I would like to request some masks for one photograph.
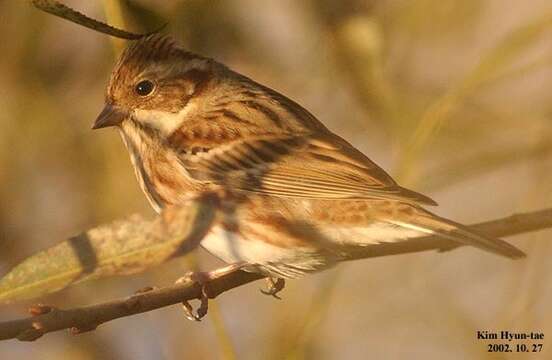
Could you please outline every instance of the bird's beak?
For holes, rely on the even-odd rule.
[[[123,109],[112,104],[107,103],[104,108],[97,118],[93,125],[92,129],[96,129],[119,125],[128,115],[128,112]]]

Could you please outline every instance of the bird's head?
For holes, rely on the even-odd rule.
[[[213,78],[213,72],[218,64],[211,60],[188,52],[179,47],[171,37],[155,34],[133,42],[128,46],[121,56],[111,75],[105,98],[105,107],[96,120],[93,127],[95,129],[111,126],[120,126],[126,121],[135,121],[142,125],[146,125],[160,131],[169,131],[179,126],[185,117],[183,113],[189,106],[190,101],[206,89]]]

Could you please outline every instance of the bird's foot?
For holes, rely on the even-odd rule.
[[[263,289],[260,290],[263,294],[271,296],[277,299],[281,299],[277,294],[283,290],[285,286],[285,280],[282,278],[267,277],[266,279],[268,286],[267,285],[267,290],[263,290]]]
[[[240,263],[232,264],[228,266],[207,272],[200,271],[190,272],[176,281],[177,284],[192,282],[200,285],[201,289],[201,293],[199,298],[200,302],[200,305],[194,313],[192,305],[186,300],[182,302],[185,315],[189,320],[196,321],[200,321],[208,313],[208,303],[209,295],[206,287],[209,282],[220,277],[241,269],[244,265]]]

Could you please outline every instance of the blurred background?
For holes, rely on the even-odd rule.
[[[552,206],[552,7],[549,0],[324,0],[214,0],[132,0],[68,1],[64,3],[90,16],[135,31],[153,30],[162,24],[190,50],[214,58],[301,103],[329,127],[376,161],[406,186],[428,194],[442,205],[435,211],[467,224]],[[95,331],[72,338],[65,332],[50,334],[34,343],[0,342],[1,358],[76,359],[421,359],[458,359],[513,358],[520,354],[488,354],[486,341],[476,340],[476,330],[544,331],[545,335],[543,353],[526,355],[532,359],[552,359],[552,311],[552,288],[548,275],[552,270],[552,230],[509,238],[530,255],[515,263],[468,247],[443,254],[431,252],[358,261],[287,284],[281,301],[260,294],[261,281],[231,291],[213,302],[209,315],[200,323],[188,322],[177,306],[107,323]],[[91,131],[91,125],[102,107],[104,89],[121,42],[35,10],[27,1],[0,1],[0,199],[0,275],[26,257],[90,227],[133,213],[153,214],[134,177],[127,152],[115,130]],[[170,284],[195,262],[207,270],[221,264],[200,249],[197,256],[176,260],[143,274],[86,283],[47,297],[42,302],[62,307],[90,304],[127,295],[144,286]],[[22,317],[29,303],[0,307],[0,321]]]

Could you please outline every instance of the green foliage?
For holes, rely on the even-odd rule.
[[[208,201],[196,200],[183,207],[166,209],[155,221],[146,221],[138,216],[133,216],[125,220],[94,228],[44,251],[38,253],[25,260],[0,280],[0,302],[7,302],[38,297],[45,294],[60,290],[72,284],[115,275],[136,273],[160,264],[177,255],[183,255],[194,249],[210,227],[214,214],[214,210]]]

